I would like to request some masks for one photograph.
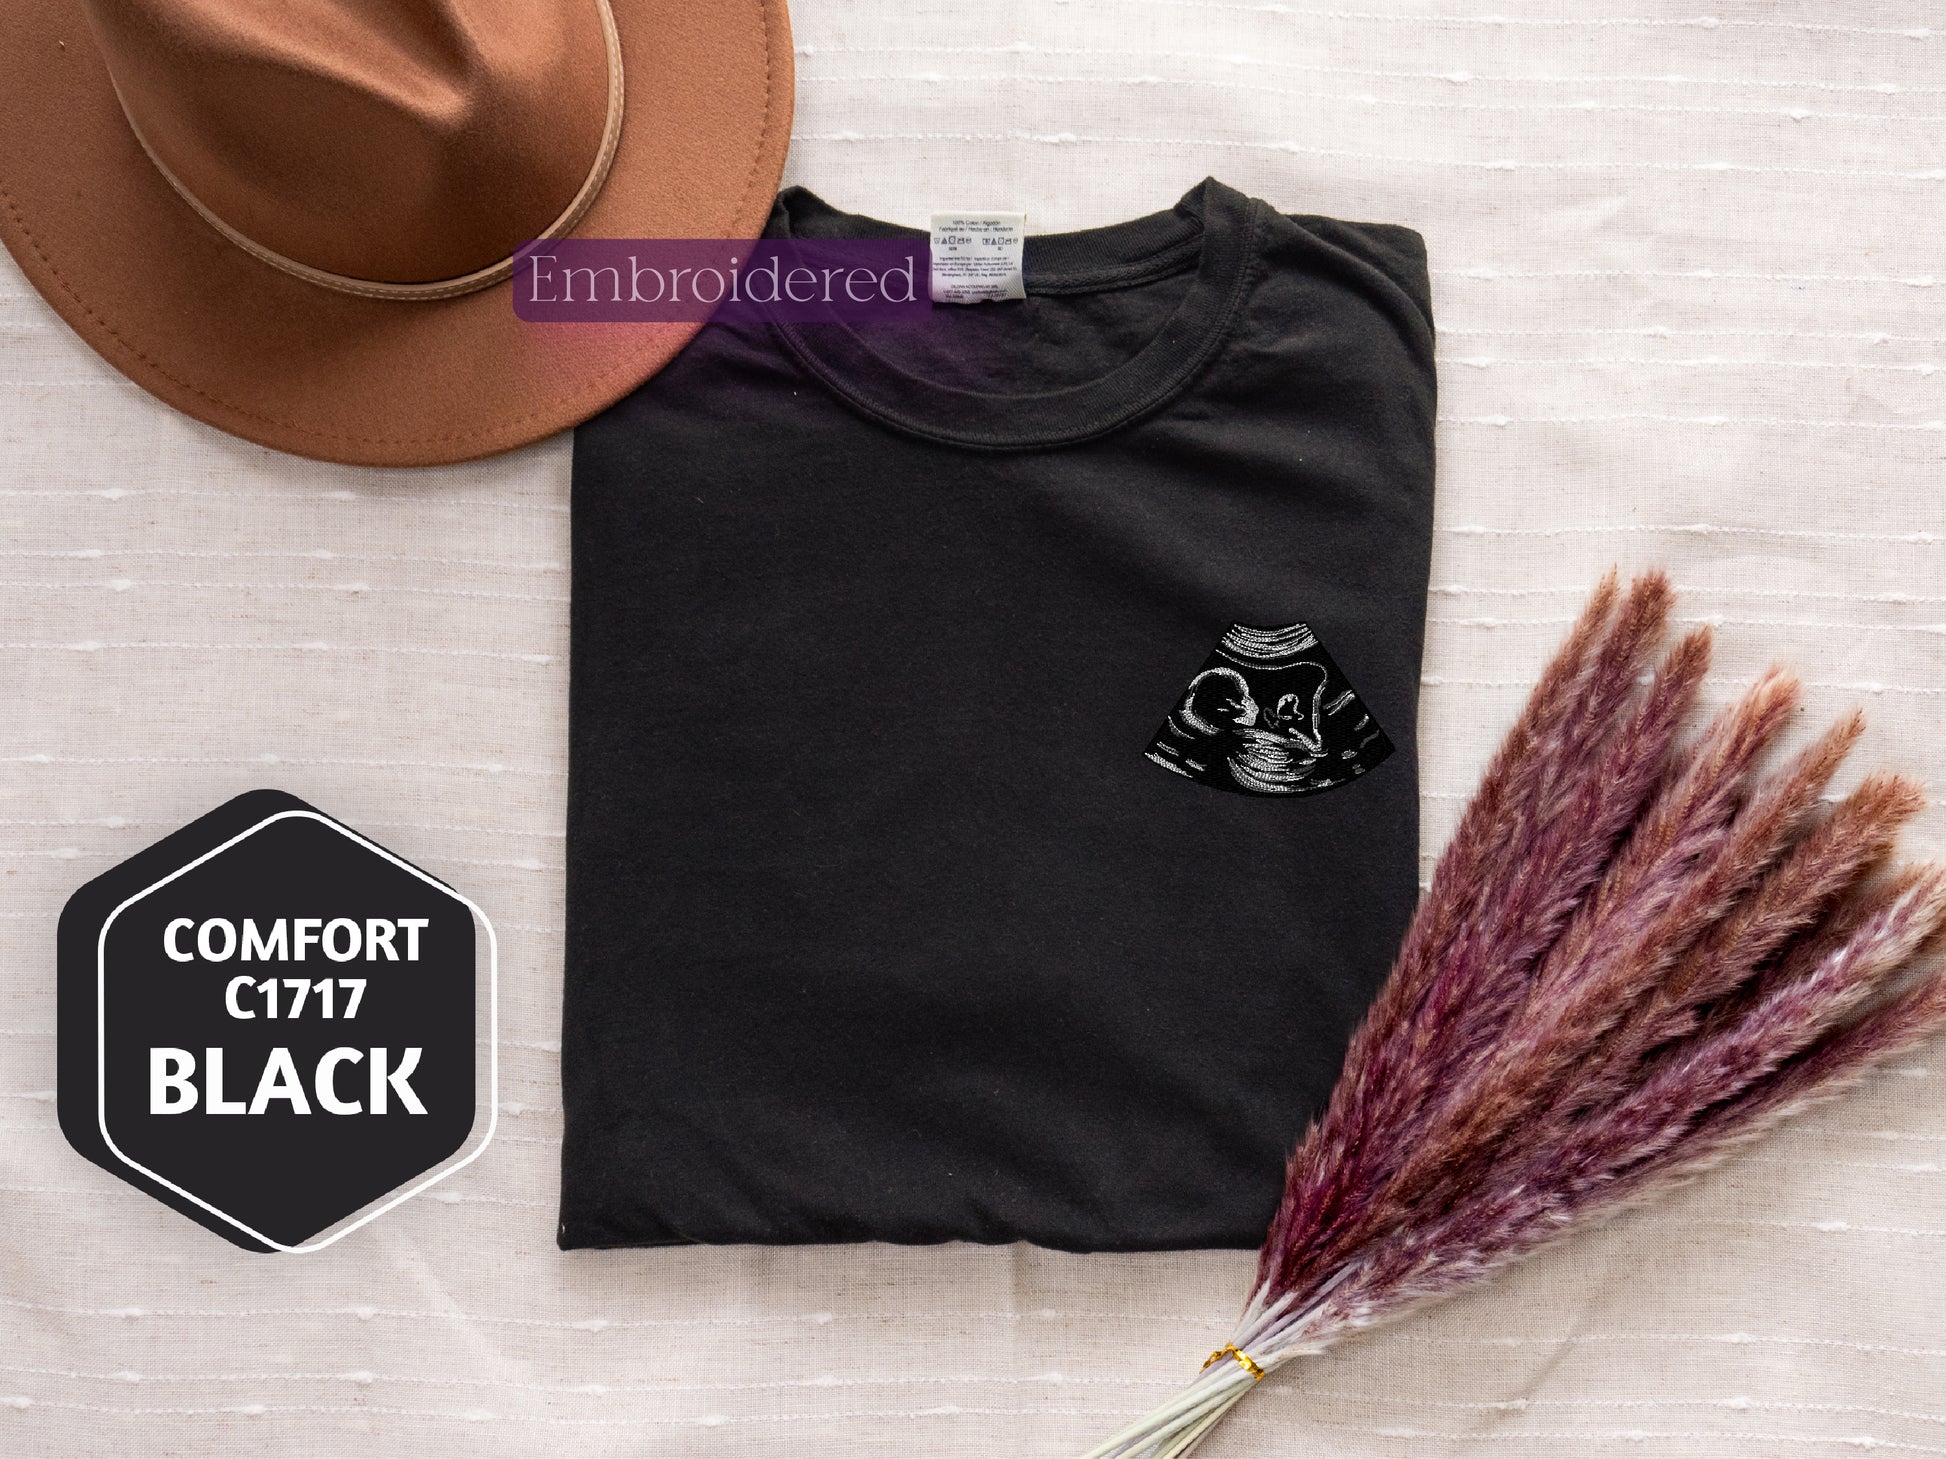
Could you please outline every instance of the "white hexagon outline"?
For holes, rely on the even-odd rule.
[[[97,943],[97,1124],[106,1146],[121,1162],[280,1253],[306,1253],[323,1249],[473,1162],[487,1148],[496,1130],[499,1107],[497,937],[483,909],[471,899],[343,825],[314,810],[289,810],[275,813],[201,855],[120,903],[103,923]],[[107,1128],[105,1102],[105,985],[106,937],[119,914],[150,894],[275,823],[295,817],[317,821],[464,904],[486,930],[489,949],[489,1059],[490,1113],[487,1131],[470,1153],[320,1240],[292,1245],[281,1244],[126,1155],[116,1146]]]

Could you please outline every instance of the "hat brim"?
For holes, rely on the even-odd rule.
[[[172,190],[137,142],[119,106],[80,0],[10,0],[0,6],[0,236],[35,287],[88,344],[137,384],[185,413],[238,436],[305,457],[362,465],[429,465],[484,457],[530,443],[587,419],[653,375],[696,334],[697,324],[532,324],[515,316],[509,283],[439,302],[365,299],[300,281],[224,240]],[[623,128],[610,174],[575,233],[578,237],[757,238],[772,207],[788,146],[793,103],[793,58],[784,0],[611,0],[623,53],[626,98]]]

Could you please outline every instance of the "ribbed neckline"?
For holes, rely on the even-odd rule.
[[[1027,237],[1023,257],[1025,287],[1030,295],[1076,294],[1137,284],[1194,268],[1196,277],[1170,318],[1142,349],[1113,371],[1095,379],[1045,392],[1014,394],[971,391],[920,377],[879,356],[852,326],[836,319],[807,325],[774,321],[772,326],[803,366],[861,411],[910,433],[970,448],[1003,450],[1066,445],[1102,436],[1152,411],[1185,388],[1227,339],[1250,275],[1262,205],[1213,179],[1205,179],[1169,210],[1101,228]],[[767,233],[771,238],[926,238],[925,233],[834,209],[803,188],[792,188],[780,195]],[[939,308],[1005,308],[1005,304]]]

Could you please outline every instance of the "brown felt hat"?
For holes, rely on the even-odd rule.
[[[164,401],[221,429],[287,452],[360,465],[422,465],[469,459],[521,446],[585,419],[650,377],[694,335],[697,324],[531,324],[516,318],[507,281],[514,252],[527,240],[558,237],[755,239],[769,214],[787,149],[793,100],[792,52],[782,0],[0,0],[0,237],[46,300],[108,362]]]

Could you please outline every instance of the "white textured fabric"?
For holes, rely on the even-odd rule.
[[[1223,1338],[1251,1265],[1241,1253],[1086,1259],[1021,1249],[699,1250],[560,1254],[555,1248],[569,459],[565,438],[488,464],[421,473],[343,470],[272,455],[182,419],[109,372],[0,264],[0,885],[0,1213],[0,1454],[27,1455],[1064,1456],[1166,1393]],[[1374,12],[1238,0],[803,3],[798,138],[789,174],[840,206],[916,223],[936,207],[1023,207],[1036,230],[1104,223],[1166,205],[1206,173],[1292,209],[1413,224],[1430,240],[1443,345],[1440,495],[1423,722],[1426,848],[1435,849],[1526,684],[1601,567],[1667,563],[1686,614],[1721,624],[1719,699],[1774,654],[1802,665],[1815,718],[1862,700],[1874,725],[1859,758],[1946,778],[1946,506],[1946,256],[1946,31],[1922,0],[1722,0],[1509,0],[1492,19],[1434,0]],[[489,908],[502,935],[506,1041],[503,1133],[477,1165],[321,1255],[272,1259],[239,1253],[72,1155],[54,1123],[53,938],[57,909],[76,883],[234,793],[268,783],[305,797],[457,882]],[[1897,1069],[1668,1205],[1573,1243],[1490,1288],[1267,1382],[1206,1452],[1213,1456],[1794,1456],[1946,1453],[1946,1049]],[[1946,851],[1946,813],[1935,800],[1910,845]]]

